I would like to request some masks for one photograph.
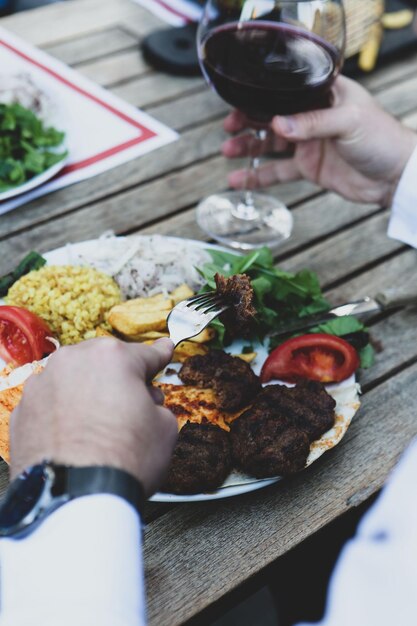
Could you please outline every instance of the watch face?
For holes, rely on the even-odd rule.
[[[49,477],[44,465],[37,465],[24,472],[17,478],[13,481],[9,487],[4,500],[0,505],[0,534],[5,535],[9,534],[15,528],[21,524],[32,511],[42,496]]]

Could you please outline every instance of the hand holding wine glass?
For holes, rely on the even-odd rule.
[[[202,68],[207,80],[224,100],[241,111],[256,130],[258,139],[263,139],[272,117],[278,114],[285,115],[331,106],[331,86],[341,66],[344,46],[345,28],[343,8],[340,0],[286,0],[282,2],[271,0],[208,0],[198,33],[198,51]],[[244,249],[255,248],[265,244],[273,246],[289,237],[292,226],[292,215],[278,199],[248,190],[243,194],[234,191],[216,194],[206,199],[198,206],[197,219],[201,227],[214,238],[233,247]],[[252,152],[251,167],[246,177],[246,186],[254,187],[258,155]]]
[[[364,203],[376,203],[389,207],[403,170],[417,143],[417,134],[381,108],[368,92],[357,83],[341,75],[336,81],[333,90],[334,99],[332,108],[304,113],[287,117],[276,116],[271,122],[270,131],[273,138],[271,148],[278,152],[286,149],[290,143],[295,147],[293,157],[286,159],[272,160],[258,171],[259,187],[301,179],[310,180],[351,200]],[[247,156],[250,151],[251,137],[246,133],[231,138],[223,144],[223,154],[229,158]],[[225,130],[233,134],[242,133],[250,124],[245,115],[235,110],[224,121]],[[235,188],[245,188],[246,170],[236,170],[229,175],[229,184]]]

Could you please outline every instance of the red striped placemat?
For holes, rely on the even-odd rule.
[[[14,198],[0,202],[0,215],[35,198],[101,173],[145,154],[176,139],[177,133],[160,123],[149,115],[120,99],[42,51],[28,44],[0,27],[0,75],[16,76],[21,75],[30,77],[30,81],[45,94],[51,113],[50,123],[66,133],[66,143],[69,155],[66,165],[53,179],[30,191]]]

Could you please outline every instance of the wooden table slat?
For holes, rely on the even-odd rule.
[[[44,46],[45,50],[50,54],[65,63],[72,66],[82,63],[88,62],[92,63],[92,59],[98,59],[103,62],[102,57],[107,58],[110,54],[115,54],[137,45],[137,36],[134,36],[118,26],[111,26],[111,27],[94,33],[69,40],[56,44]]]

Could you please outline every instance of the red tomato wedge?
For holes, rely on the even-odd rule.
[[[296,382],[302,379],[307,379],[326,383],[339,382],[351,376],[359,366],[359,358],[355,349],[346,341],[339,337],[326,334],[316,334],[312,333],[289,339],[272,351],[262,367],[261,380],[264,384],[272,379],[278,379],[288,382]]]
[[[0,306],[0,357],[8,363],[19,366],[32,361],[41,359],[44,356],[54,351],[55,347],[53,343],[46,338],[53,336],[52,332],[47,324],[38,316],[24,308],[15,306]]]

